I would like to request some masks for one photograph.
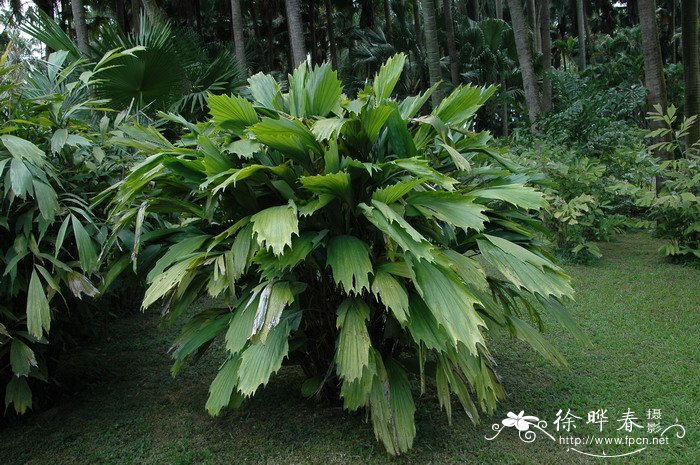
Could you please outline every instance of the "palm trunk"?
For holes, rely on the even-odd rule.
[[[496,18],[502,20],[503,20],[503,0],[495,0],[495,10]]]
[[[303,25],[301,19],[301,14],[299,0],[285,0],[288,28],[290,39],[293,67],[295,68],[305,61],[306,57],[306,53],[303,34]]]
[[[451,80],[454,85],[457,86],[460,80],[459,75],[459,62],[455,40],[454,24],[452,10],[452,0],[443,0],[443,4],[445,28],[447,39],[447,46],[450,59],[450,64]]]
[[[247,66],[245,51],[244,27],[240,0],[231,0],[231,12],[235,57],[241,67],[246,68]]]
[[[682,0],[682,50],[685,90],[685,115],[688,117],[700,114],[700,53],[698,41],[698,0]],[[686,138],[687,146],[690,146],[700,140],[700,121],[697,121],[690,129]]]
[[[543,70],[542,91],[542,111],[550,111],[552,102],[552,84],[548,74],[551,69],[552,63],[552,52],[551,54],[552,45],[550,29],[550,4],[549,0],[540,0],[539,9],[539,25],[540,29],[539,34],[541,39]]]
[[[156,0],[142,0],[143,7],[147,17],[152,23],[156,23],[161,22],[166,20],[166,16],[162,9],[157,4]]]
[[[528,12],[530,17],[530,21],[533,39],[533,52],[540,53],[542,50],[541,42],[541,38],[539,32],[539,19],[537,1],[535,0],[528,0]]]
[[[333,17],[332,2],[329,0],[324,0],[326,20],[326,24],[327,38],[329,43],[330,49],[330,56],[333,69],[338,69],[337,52],[337,48],[335,39],[335,35]]]
[[[383,6],[385,21],[386,36],[389,43],[392,43],[393,33],[391,19],[391,9],[390,0],[383,0]]]
[[[576,0],[576,8],[577,28],[577,32],[579,44],[579,68],[582,72],[586,67],[586,37],[585,28],[584,9],[583,0]]]
[[[131,0],[131,18],[132,22],[131,27],[133,33],[137,33],[139,31],[140,27],[141,3],[140,0]]]
[[[509,7],[512,25],[516,42],[516,46],[522,77],[526,103],[532,131],[536,131],[535,122],[537,117],[540,112],[540,108],[538,100],[533,62],[527,34],[527,27],[521,0],[508,0]]]
[[[440,56],[438,44],[437,29],[435,15],[435,4],[433,0],[422,0],[424,28],[425,34],[425,44],[429,76],[431,86],[441,81]],[[438,88],[431,96],[431,101],[434,108],[439,104],[443,96],[442,89]]]
[[[663,65],[656,21],[656,9],[655,0],[638,0],[638,12],[640,23],[643,52],[645,76],[645,85],[648,93],[647,99],[649,110],[655,105],[660,105],[662,112],[665,113],[667,109],[667,97],[663,69]],[[665,151],[657,151],[656,155],[665,158],[669,158],[673,155]],[[649,123],[652,129],[657,129],[662,127],[662,123],[653,121]]]
[[[82,0],[71,0],[71,6],[73,18],[73,23],[75,31],[78,48],[83,55],[88,55],[89,51],[88,32],[85,17],[85,10]]]

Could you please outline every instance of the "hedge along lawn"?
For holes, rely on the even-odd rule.
[[[4,420],[0,427],[0,464],[168,463],[387,463],[617,463],[621,460],[592,459],[566,449],[571,446],[556,444],[540,433],[533,444],[522,443],[513,427],[506,429],[491,443],[483,438],[492,435],[491,423],[499,423],[510,412],[537,416],[551,423],[546,430],[553,432],[557,410],[570,410],[581,418],[573,435],[584,437],[598,430],[585,422],[589,410],[608,409],[603,437],[622,437],[627,433],[617,431],[621,415],[631,408],[645,429],[628,435],[646,436],[647,409],[660,409],[664,427],[676,419],[687,428],[684,439],[670,438],[670,445],[651,445],[639,454],[623,459],[625,463],[664,463],[695,464],[700,458],[700,269],[667,263],[655,252],[661,243],[642,234],[621,236],[617,242],[600,244],[604,258],[594,266],[570,266],[578,298],[570,309],[594,343],[585,349],[570,336],[547,321],[548,336],[568,358],[570,367],[555,367],[515,340],[495,353],[510,396],[494,416],[474,427],[464,414],[455,410],[451,429],[432,392],[422,397],[417,414],[418,433],[413,451],[392,460],[373,436],[362,415],[347,415],[341,408],[319,407],[287,388],[291,382],[302,383],[303,375],[294,368],[283,368],[264,391],[236,411],[229,411],[214,420],[204,411],[208,387],[217,370],[215,353],[186,369],[175,380],[169,375],[170,359],[166,352],[177,328],[160,329],[157,310],[116,321],[107,340],[69,353],[60,377],[77,388],[54,407],[18,420]],[[622,446],[578,446],[580,450],[610,455],[635,449]]]

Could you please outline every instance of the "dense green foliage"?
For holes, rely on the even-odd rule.
[[[573,324],[559,303],[573,294],[567,277],[548,257],[537,241],[539,222],[532,214],[546,205],[541,193],[524,185],[509,163],[487,147],[488,135],[466,132],[471,119],[494,90],[468,86],[456,88],[429,116],[415,117],[431,92],[397,102],[390,97],[404,67],[405,56],[396,55],[383,66],[373,82],[354,99],[346,98],[331,66],[299,67],[289,78],[289,93],[283,93],[270,75],[254,74],[245,93],[253,99],[210,95],[211,122],[186,126],[186,135],[173,145],[153,131],[124,142],[140,148],[147,156],[119,185],[113,207],[118,229],[135,227],[136,244],[161,243],[164,251],[149,273],[144,308],[163,300],[167,319],[177,319],[201,296],[217,297],[193,316],[174,345],[175,374],[186,360],[199,356],[216,338],[224,338],[228,354],[211,386],[207,409],[214,415],[227,405],[237,406],[264,385],[286,360],[301,365],[308,377],[301,389],[308,395],[340,394],[346,409],[367,408],[377,437],[393,455],[410,449],[415,434],[412,377],[416,376],[422,388],[434,382],[441,405],[451,414],[451,394],[455,394],[470,418],[478,422],[479,410],[490,413],[505,394],[487,350],[486,329],[503,327],[556,363],[564,362],[559,352],[539,335],[541,305],[568,327]],[[166,221],[164,230],[151,220],[156,216]]]
[[[90,310],[81,297],[97,297],[101,284],[96,274],[100,248],[108,233],[104,223],[89,207],[90,198],[116,181],[122,173],[123,153],[102,149],[113,125],[123,122],[124,114],[113,120],[105,116],[97,122],[93,115],[103,107],[105,101],[91,98],[90,89],[111,61],[124,55],[114,52],[107,55],[95,66],[87,67],[83,61],[68,61],[65,51],[50,55],[46,66],[25,68],[6,63],[7,52],[0,62],[2,114],[0,118],[0,190],[3,196],[0,211],[0,231],[2,274],[0,281],[0,377],[4,390],[6,407],[12,405],[19,414],[33,406],[29,378],[47,382],[51,376],[47,351],[49,345],[55,346],[70,338],[62,329],[77,321],[78,331],[85,331]]]

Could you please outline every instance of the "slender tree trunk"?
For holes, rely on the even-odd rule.
[[[116,0],[115,5],[115,18],[120,27],[122,33],[126,33],[128,28],[127,27],[127,22],[125,12],[124,4],[124,0]]]
[[[232,27],[234,46],[235,57],[238,62],[243,68],[247,68],[245,49],[244,26],[240,0],[230,0],[231,7]]]
[[[539,23],[540,29],[539,34],[541,39],[543,71],[542,88],[542,106],[541,110],[545,112],[551,110],[552,98],[552,85],[551,80],[548,74],[552,66],[552,45],[550,29],[550,4],[549,0],[540,0],[539,7]]]
[[[540,29],[539,24],[539,18],[537,0],[528,0],[528,11],[530,18],[530,23],[532,32],[533,42],[533,52],[538,53],[542,52],[541,39],[539,32]]]
[[[495,14],[497,19],[503,20],[503,0],[495,0]]]
[[[156,23],[161,22],[166,20],[166,16],[162,9],[157,4],[156,0],[142,0],[143,7],[147,17],[152,23]]]
[[[540,110],[537,94],[536,83],[532,55],[527,34],[527,26],[522,5],[521,0],[508,0],[508,2],[512,25],[516,42],[516,46],[523,84],[527,108],[532,130],[536,132],[535,122]]]
[[[450,64],[451,80],[454,85],[457,86],[460,80],[459,73],[459,62],[456,45],[452,9],[452,0],[443,0],[443,4],[445,27],[448,51],[450,59]]]
[[[441,81],[440,56],[438,44],[437,29],[435,15],[435,4],[433,0],[422,0],[424,28],[425,34],[425,44],[430,83],[431,86]],[[442,89],[439,88],[432,94],[431,99],[433,107],[437,107],[442,99],[443,95]]]
[[[645,76],[645,84],[647,91],[647,101],[650,110],[655,105],[660,105],[662,112],[666,113],[667,107],[667,98],[660,45],[656,20],[656,7],[655,0],[638,0],[638,12],[640,23],[643,53]],[[658,151],[657,155],[663,158],[669,158],[673,155],[665,151]],[[657,129],[662,126],[662,123],[652,121],[649,126],[653,129]]]
[[[308,3],[308,21],[310,33],[311,47],[311,63],[316,64],[323,60],[319,60],[318,52],[316,16],[316,0],[310,0]]]
[[[393,39],[393,34],[391,18],[391,7],[390,0],[383,0],[383,6],[385,22],[385,26],[387,41],[391,44]]]
[[[78,48],[83,55],[89,55],[89,49],[88,32],[85,17],[85,10],[82,0],[71,0],[71,6],[73,17],[73,24],[75,31]]]
[[[501,112],[502,134],[503,137],[508,137],[509,133],[509,107],[507,102],[504,102],[501,107]]]
[[[303,34],[303,25],[301,19],[301,14],[299,0],[285,0],[287,19],[292,55],[292,63],[294,68],[298,67],[306,58],[306,53]]]
[[[577,28],[577,32],[579,44],[579,61],[578,59],[579,68],[582,72],[586,67],[586,43],[585,20],[585,12],[583,2],[583,0],[576,0],[576,8]]]
[[[335,29],[334,25],[333,16],[332,4],[331,0],[324,0],[325,10],[326,23],[327,39],[329,43],[330,51],[330,56],[333,69],[338,69],[337,48],[335,38]]]
[[[420,20],[420,11],[419,0],[412,0],[412,6],[414,25],[414,30],[416,42],[419,49],[423,49],[422,38],[422,34]]]
[[[698,33],[699,29],[698,18],[698,0],[682,0],[682,50],[685,90],[685,113],[686,117],[697,115],[700,119],[700,53],[698,41]],[[696,123],[691,127],[686,139],[687,146],[690,146],[700,140],[700,121],[696,121]]]
[[[137,33],[139,31],[140,27],[141,3],[140,0],[131,0],[132,30],[133,33]]]

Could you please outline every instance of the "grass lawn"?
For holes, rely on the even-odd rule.
[[[186,369],[175,380],[169,376],[170,359],[166,352],[176,329],[160,329],[157,311],[114,322],[107,341],[68,354],[64,376],[87,376],[66,400],[48,410],[0,424],[0,464],[27,464],[304,463],[565,463],[700,463],[700,269],[669,264],[656,254],[659,243],[645,235],[626,235],[614,243],[600,244],[605,257],[594,266],[570,266],[578,301],[569,308],[593,342],[593,347],[584,347],[550,323],[547,337],[560,348],[569,361],[569,367],[554,367],[524,345],[499,335],[492,345],[509,395],[496,414],[476,427],[455,407],[452,427],[430,393],[417,401],[417,435],[412,452],[394,460],[386,455],[362,415],[350,415],[337,408],[320,408],[297,394],[302,375],[294,368],[284,368],[258,395],[237,411],[229,411],[212,420],[203,409],[209,384],[221,359],[213,355]],[[559,409],[569,410],[581,417],[575,434],[584,437],[599,430],[585,423],[588,410],[607,409],[609,421],[605,426],[603,436],[622,437],[617,420],[629,408],[635,412],[639,423],[646,427],[648,409],[661,409],[663,427],[677,420],[687,429],[683,440],[671,434],[669,445],[651,445],[641,453],[621,459],[592,459],[572,451],[540,434],[534,443],[522,443],[513,427],[505,430],[492,443],[483,438],[492,435],[491,424],[498,422],[510,411],[534,415],[551,422],[547,430],[554,433],[553,421]],[[578,446],[579,450],[596,453],[619,454],[642,448],[622,446]],[[629,435],[648,436],[645,429]]]

